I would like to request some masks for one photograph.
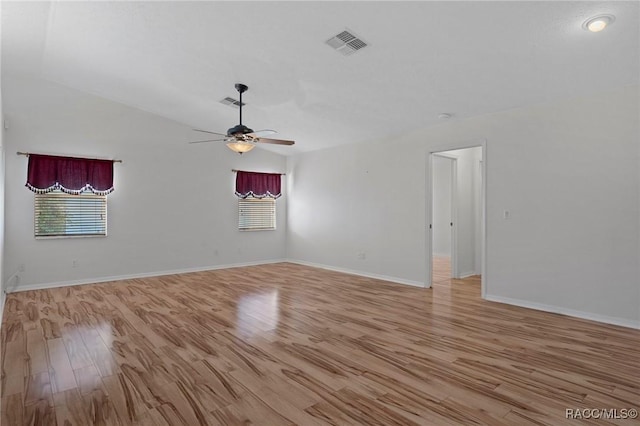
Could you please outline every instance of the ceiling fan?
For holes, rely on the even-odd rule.
[[[219,141],[226,141],[229,148],[235,152],[241,154],[249,151],[254,148],[256,143],[263,143],[283,145],[294,145],[294,141],[278,139],[269,139],[262,136],[278,133],[273,130],[265,130],[255,131],[242,124],[242,95],[249,87],[239,83],[234,85],[239,94],[239,101],[240,117],[239,124],[227,130],[226,134],[197,129],[192,129],[195,131],[224,137],[223,138],[193,141],[189,144],[214,142]]]

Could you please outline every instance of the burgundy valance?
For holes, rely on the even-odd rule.
[[[46,193],[55,190],[60,190],[66,193],[77,195],[85,191],[90,191],[98,195],[107,195],[113,191],[113,160],[103,160],[30,154],[28,164],[28,174],[26,186],[35,193]]]
[[[281,196],[281,175],[277,174],[237,171],[236,182],[236,189],[235,194],[241,198],[246,198],[250,196],[257,198],[271,197],[275,199]]]

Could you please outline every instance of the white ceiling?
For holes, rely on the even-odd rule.
[[[265,128],[278,130],[281,138],[297,140],[294,147],[264,147],[283,153],[301,152],[392,135],[439,124],[438,113],[454,113],[454,120],[638,83],[640,57],[639,2],[268,2],[256,2],[2,2],[2,51],[3,85],[19,74],[40,77],[164,116],[191,126],[224,132],[238,122],[238,110],[218,103],[225,96],[237,97],[233,83],[242,82],[251,88],[244,96],[243,123],[256,130]],[[323,42],[347,27],[370,45],[352,56],[342,56]],[[617,21],[600,34],[589,33],[580,27],[587,18],[602,13],[614,14]]]

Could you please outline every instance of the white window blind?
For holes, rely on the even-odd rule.
[[[107,228],[107,205],[106,196],[100,196],[89,192],[78,195],[72,195],[55,191],[43,194],[35,194],[35,237],[59,237],[82,236],[106,236]]]
[[[239,230],[274,230],[276,226],[275,213],[275,199],[267,197],[260,199],[250,197],[238,200],[239,214],[239,219],[238,226]]]

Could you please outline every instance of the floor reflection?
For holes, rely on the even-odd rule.
[[[96,330],[104,343],[104,347],[105,345],[108,351],[110,349],[113,347],[114,331],[112,326],[110,322],[105,321],[101,321],[98,325],[92,328]],[[90,330],[86,330],[84,335],[90,333]]]
[[[279,294],[278,290],[274,290],[268,293],[253,294],[242,296],[239,300],[236,313],[237,323],[242,332],[250,335],[262,332],[277,329],[279,318]]]

